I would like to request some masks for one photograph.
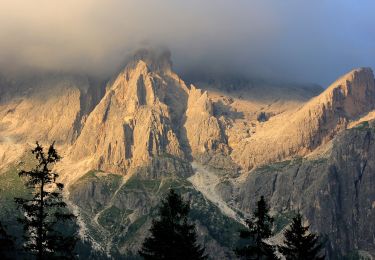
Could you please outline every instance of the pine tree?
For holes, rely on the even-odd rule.
[[[279,251],[285,256],[287,260],[297,260],[301,259],[312,260],[318,260],[323,259],[326,257],[320,253],[323,247],[323,244],[319,242],[319,237],[316,235],[308,232],[310,226],[303,226],[302,220],[302,216],[299,212],[296,217],[294,217],[290,228],[286,230],[284,234],[285,236],[284,245],[279,247]]]
[[[33,195],[31,199],[15,198],[15,201],[23,212],[23,218],[17,219],[24,227],[24,249],[29,252],[35,254],[37,259],[48,259],[52,257],[56,257],[70,259],[74,257],[73,251],[76,243],[76,237],[71,234],[65,236],[61,230],[65,222],[74,220],[75,216],[69,213],[63,200],[62,193],[64,186],[62,183],[55,182],[59,175],[50,169],[54,164],[60,160],[60,157],[55,149],[53,143],[49,148],[47,154],[44,151],[42,146],[37,143],[35,148],[32,151],[37,161],[36,167],[30,171],[23,171],[19,172],[19,176],[24,178],[26,182],[25,185],[33,190]]]
[[[187,216],[190,210],[189,203],[184,201],[172,188],[166,198],[162,202],[162,204],[159,210],[159,217],[153,220],[151,230],[151,237],[146,238],[139,253],[144,259],[187,259],[192,260],[205,259],[207,258],[204,252],[204,248],[197,244],[197,236],[194,224],[189,223]]]
[[[11,259],[11,257],[14,253],[15,247],[14,248],[14,243],[12,237],[6,232],[5,228],[0,221],[0,256],[4,258],[2,259]]]
[[[278,259],[275,253],[275,246],[268,244],[265,240],[271,237],[273,234],[272,230],[273,226],[273,218],[269,214],[269,208],[263,196],[262,195],[260,199],[257,203],[257,207],[254,212],[252,217],[246,220],[246,222],[248,229],[240,232],[240,238],[248,240],[248,245],[242,248],[234,249],[237,256],[243,259],[254,259],[258,260],[263,259],[268,260],[274,259]]]

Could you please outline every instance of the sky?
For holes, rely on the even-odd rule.
[[[375,68],[375,1],[370,0],[195,0],[34,0],[0,0],[0,71],[22,73],[26,71],[52,70],[85,73],[92,75],[107,76],[117,71],[128,55],[139,48],[164,46],[171,50],[175,70],[182,75],[188,75],[192,73],[237,74],[253,77],[273,78],[291,81],[316,83],[326,86],[340,76],[353,68],[365,66]]]

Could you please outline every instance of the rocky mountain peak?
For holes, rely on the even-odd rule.
[[[375,108],[375,89],[374,76],[372,70],[368,68],[360,68],[352,71],[343,76],[336,81],[322,93],[318,96],[312,99],[295,111],[291,111],[272,118],[272,120],[261,125],[261,131],[255,130],[255,133],[246,141],[239,144],[240,149],[234,151],[232,155],[240,164],[250,168],[260,164],[281,160],[295,156],[304,156],[319,147],[326,144],[333,139],[336,134],[346,129],[351,120],[355,120],[364,115]],[[273,143],[272,148],[264,145],[268,143]]]
[[[170,56],[168,52],[155,52],[147,50],[141,50],[135,54],[133,58],[125,68],[107,88],[106,94],[88,117],[81,134],[73,147],[72,154],[75,159],[91,158],[94,168],[118,172],[127,172],[129,168],[148,164],[153,157],[161,156],[167,154],[178,157],[184,158],[184,153],[181,148],[178,138],[179,134],[179,129],[187,103],[189,89],[185,84],[171,69]]]
[[[350,119],[352,119],[370,110],[374,107],[375,97],[375,88],[374,75],[371,68],[359,68],[353,70],[341,77],[329,86],[326,91],[317,98],[318,103],[325,104],[326,108],[332,109],[335,113],[340,114]]]

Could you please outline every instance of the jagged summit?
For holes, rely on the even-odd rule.
[[[359,77],[368,77],[373,78],[374,76],[372,68],[368,67],[358,67],[360,68],[355,68],[351,70],[334,81],[327,89],[328,89],[335,86],[340,84],[340,82],[347,81],[352,81],[354,78]]]
[[[9,137],[11,132],[16,133],[17,140],[35,141],[43,136],[47,136],[46,140],[51,140],[59,136],[58,142],[72,144],[70,157],[75,160],[91,159],[91,167],[106,170],[123,172],[128,168],[148,162],[153,157],[168,154],[181,159],[203,159],[209,161],[217,155],[225,156],[230,162],[246,169],[262,164],[276,161],[298,155],[303,156],[329,141],[351,122],[375,109],[375,91],[374,76],[371,68],[361,68],[353,70],[340,78],[318,96],[311,98],[317,91],[296,90],[297,86],[284,87],[277,91],[275,86],[264,91],[262,86],[242,86],[238,89],[230,87],[230,92],[217,92],[209,87],[189,86],[173,71],[170,51],[163,49],[155,50],[143,49],[136,52],[125,67],[108,85],[99,102],[92,102],[93,98],[88,96],[89,82],[72,78],[58,79],[55,84],[48,81],[39,89],[49,89],[41,100],[36,97],[41,93],[37,93],[30,99],[14,100],[1,106],[5,109],[0,113],[1,133]],[[42,116],[54,119],[49,120],[45,131],[34,132],[32,125],[40,119],[40,113],[34,112],[36,107],[45,109]],[[62,99],[51,85],[63,85],[66,90]],[[36,132],[31,136],[32,140],[27,139],[25,135]],[[272,92],[272,95],[262,98],[266,92]],[[264,120],[258,121],[260,114]],[[57,105],[45,101],[44,98]]]
[[[374,74],[371,68],[359,68],[351,71],[340,78],[329,86],[325,92],[324,97],[322,96],[320,100],[322,102],[326,101],[328,103],[339,113],[345,111],[347,118],[353,118],[365,113],[374,108],[375,94]]]
[[[286,159],[297,155],[304,156],[311,152],[318,147],[330,141],[338,133],[346,128],[351,120],[355,120],[372,110],[375,109],[375,87],[374,76],[371,69],[365,68],[354,70],[345,75],[335,82],[322,93],[318,96],[314,98],[295,111],[292,111],[276,116],[269,121],[261,125],[250,138],[241,142],[238,149],[234,149],[232,156],[239,164],[251,168],[260,164]],[[268,146],[269,142],[273,144],[273,147]]]
[[[139,166],[148,162],[154,156],[159,156],[163,154],[168,154],[178,157],[185,158],[179,139],[179,127],[182,123],[183,115],[186,108],[189,89],[185,84],[171,69],[170,54],[166,52],[157,53],[146,50],[138,52],[125,68],[107,88],[105,95],[87,119],[85,125],[72,150],[72,157],[76,159],[92,158],[92,167],[113,171],[123,172],[132,167]]]
[[[353,70],[341,77],[329,86],[325,91],[315,98],[314,98],[304,105],[298,113],[302,116],[307,110],[311,113],[316,114],[317,110],[321,110],[321,113],[329,113],[336,117],[344,117],[348,120],[353,119],[372,110],[375,106],[375,89],[374,74],[370,68],[361,68]]]

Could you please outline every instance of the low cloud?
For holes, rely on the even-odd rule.
[[[151,46],[167,46],[171,49],[173,62],[177,71],[183,75],[200,72],[211,73],[235,73],[258,77],[278,78],[296,81],[314,82],[326,85],[342,74],[354,67],[363,66],[375,67],[375,2],[370,0],[351,1],[347,0],[311,1],[287,0],[283,1],[275,0],[192,0],[188,1],[172,0],[159,0],[155,1],[143,0],[66,0],[62,1],[40,0],[29,1],[19,0],[6,0],[1,2],[0,13],[0,69],[5,72],[9,71],[18,72],[38,70],[56,70],[91,74],[101,76],[108,76],[119,68],[127,55],[136,49]]]

